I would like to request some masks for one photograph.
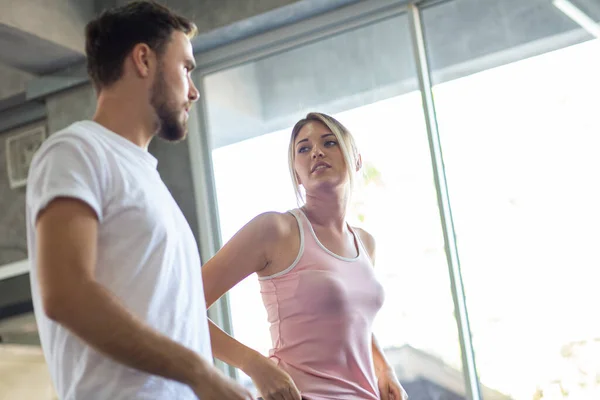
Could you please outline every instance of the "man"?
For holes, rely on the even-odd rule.
[[[185,138],[188,111],[199,95],[190,77],[194,62],[190,39],[197,29],[194,24],[153,2],[136,2],[104,13],[86,27],[86,47],[89,74],[98,93],[98,106],[92,121],[80,121],[51,136],[38,151],[31,165],[27,191],[27,223],[32,295],[42,345],[55,387],[61,400],[111,399],[244,400],[252,398],[246,390],[213,368],[198,251],[190,227],[156,170],[157,161],[146,149],[154,135],[173,142]]]

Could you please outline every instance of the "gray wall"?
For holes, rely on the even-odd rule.
[[[3,212],[0,216],[0,265],[26,258],[26,246],[24,208],[24,188],[13,190],[9,188],[6,169],[5,148],[6,134],[0,134],[0,194],[0,208]],[[186,141],[176,144],[170,144],[156,138],[151,144],[149,150],[158,160],[158,170],[175,199],[182,209],[196,235],[197,233],[197,223],[193,190],[193,184],[189,160],[188,145]],[[54,95],[47,99],[47,124],[49,135],[79,120],[92,118],[96,107],[96,100],[94,92],[90,85],[86,85]]]
[[[288,125],[305,106],[326,105],[330,102],[350,98],[338,108],[354,107],[391,95],[381,88],[392,86],[394,91],[413,90],[414,71],[411,65],[407,34],[391,20],[378,25],[333,38],[224,72],[220,78],[214,75],[208,95],[214,92],[209,103],[211,132],[218,138],[226,138],[219,146]],[[461,0],[425,10],[424,17],[432,67],[436,82],[447,80],[563,46],[586,40],[590,37],[546,0]],[[303,7],[324,8],[325,1],[259,0],[243,2],[231,0],[207,3],[189,0],[174,0],[165,2],[194,19],[199,24],[201,41],[210,42],[213,33],[221,38],[259,31],[261,27],[256,18],[271,13],[279,7],[282,13],[302,15]],[[0,265],[25,258],[24,201],[23,189],[13,190],[8,188],[5,154],[5,134],[0,134]],[[196,234],[198,229],[187,142],[173,145],[154,140],[149,149],[159,160],[158,169]],[[86,85],[47,98],[47,125],[51,133],[79,119],[92,117],[96,99],[90,86]],[[13,78],[1,81],[9,92],[20,90],[31,75],[9,72]],[[92,13],[91,2],[99,9],[103,1],[86,2],[81,15],[72,16],[77,22],[73,32],[81,30],[83,21]],[[595,18],[600,18],[600,4],[595,0],[576,0],[577,4]],[[216,92],[229,93],[215,104]],[[41,15],[40,8],[35,8],[33,16]],[[126,0],[110,0],[105,3],[121,3]],[[354,1],[331,1],[343,5]],[[409,82],[409,85],[395,87],[400,82]],[[553,40],[555,36],[563,37],[562,41]],[[73,49],[79,44],[64,45]],[[69,0],[61,0],[62,5],[69,4]],[[63,6],[63,11],[76,12]],[[543,42],[548,38],[552,45]],[[245,97],[240,98],[240,88]],[[30,8],[35,6],[28,0]]]
[[[0,99],[7,98],[25,91],[27,82],[34,78],[35,76],[26,72],[19,70],[3,64],[0,64],[0,81]]]
[[[58,7],[47,10],[40,4],[46,0],[28,0],[5,13],[5,4],[0,5],[0,62],[17,67],[23,71],[0,67],[0,99],[16,94],[37,93],[42,89],[55,87],[63,76],[43,76],[66,62],[82,55],[83,26],[91,16],[108,6],[125,3],[129,0],[58,0]],[[164,0],[165,4],[193,19],[198,25],[200,34],[194,42],[195,49],[206,49],[323,12],[357,0],[254,0],[250,1],[224,0],[205,1],[177,0]],[[92,117],[96,101],[91,85],[85,85],[51,95],[38,105],[31,102],[17,108],[2,110],[2,122],[13,129],[21,127],[15,121],[38,119],[44,116],[44,101],[47,127],[50,135],[78,120]],[[27,257],[25,226],[24,188],[11,190],[8,185],[5,154],[5,141],[10,131],[0,131],[0,241],[0,265],[22,260]],[[148,150],[158,158],[158,170],[183,212],[198,239],[198,227],[190,163],[188,143],[169,144],[155,139]],[[28,296],[28,277],[24,276],[0,282],[0,313],[6,305],[22,302]],[[39,24],[40,19],[49,23]]]
[[[0,252],[0,265],[22,260],[27,257],[27,251],[25,229],[25,193],[24,188],[10,189],[9,185],[6,158],[5,135],[0,136],[0,211]]]
[[[84,85],[71,90],[59,93],[46,99],[47,115],[47,123],[49,134],[53,134],[62,129],[79,120],[92,118],[95,111],[96,103],[96,97],[91,85]]]
[[[6,133],[0,135],[0,211],[0,265],[22,260],[27,257],[27,249],[25,215],[25,188],[10,190],[6,170],[5,149]],[[199,237],[192,178],[190,166],[187,141],[175,144],[170,144],[155,138],[148,149],[158,160],[158,170],[170,191],[181,208],[197,239]],[[47,100],[47,125],[50,135],[78,120],[92,118],[96,107],[96,97],[91,85],[86,85],[51,96]],[[30,299],[28,275],[0,281],[0,320],[3,307],[14,306]]]
[[[86,22],[93,17],[95,10],[95,0],[54,0],[50,1],[28,0],[3,0],[0,9],[0,23],[10,27],[14,27],[31,34],[62,45],[67,48],[82,52],[84,45],[82,34]]]
[[[9,188],[6,158],[6,139],[11,135],[12,131],[0,133],[0,209],[4,212],[0,213],[0,265],[22,260],[27,258],[27,252],[25,218],[25,187],[13,189]],[[84,118],[90,118],[93,114],[95,106],[95,98],[89,86],[83,86],[76,89],[58,94],[47,99],[47,115],[46,124],[49,135],[77,120]]]
[[[199,33],[204,33],[245,19],[249,17],[261,14],[286,5],[293,4],[299,0],[247,0],[243,1],[235,0],[200,1],[196,0],[163,0],[161,2],[180,14],[185,16],[193,21],[197,24]],[[120,5],[129,3],[132,0],[117,0],[116,3]],[[114,2],[114,0],[107,2],[100,0],[100,4]]]
[[[214,146],[219,147],[290,126],[307,111],[317,109],[332,113],[339,112],[416,90],[418,88],[407,15],[401,15],[308,44],[207,76],[205,82],[208,107],[208,121]],[[423,21],[433,82],[437,84],[592,39],[591,35],[553,6],[550,0],[455,0],[426,8],[423,12]],[[577,5],[588,11],[591,17],[600,19],[600,3],[596,0],[576,0]]]
[[[196,201],[194,193],[189,151],[189,145],[187,141],[183,141],[175,144],[166,142],[160,139],[156,138],[150,143],[149,150],[158,160],[158,171],[186,218],[196,238],[197,244],[199,239],[198,223],[196,209]]]

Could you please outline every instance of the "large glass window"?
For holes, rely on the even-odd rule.
[[[386,302],[375,323],[375,333],[409,393],[453,393],[464,397],[464,387],[456,326],[420,95],[418,91],[406,16],[398,16],[349,31],[281,53],[206,76],[203,82],[207,100],[208,126],[214,147],[212,154],[223,242],[227,241],[233,234],[258,213],[271,210],[284,211],[297,207],[287,167],[287,146],[292,125],[309,111],[321,111],[335,115],[354,133],[363,157],[364,169],[351,206],[350,220],[374,235],[378,243],[377,273],[386,290]],[[234,335],[242,342],[266,354],[271,345],[267,323],[256,277],[252,276],[233,289],[230,296]]]
[[[600,254],[597,249],[600,238],[600,193],[597,182],[600,169],[600,122],[597,117],[600,82],[600,44],[546,0],[508,1],[456,0],[424,11],[425,30],[434,81],[434,95],[457,237],[478,370],[482,383],[518,400],[579,399],[600,398],[600,322],[594,310],[600,299],[597,281]],[[587,1],[571,1],[592,16],[600,17],[600,3]],[[484,392],[485,400],[494,398]]]

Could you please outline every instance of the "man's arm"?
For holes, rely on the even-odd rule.
[[[41,296],[45,314],[51,319],[67,328],[92,347],[118,362],[135,369],[181,382],[195,388],[213,385],[226,379],[206,361],[193,351],[154,331],[125,309],[116,297],[94,279],[94,270],[96,262],[98,221],[95,212],[84,202],[68,198],[57,198],[41,211],[36,223],[37,237],[37,264]]]

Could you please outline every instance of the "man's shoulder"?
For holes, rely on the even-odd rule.
[[[77,182],[95,182],[94,184],[102,185],[106,183],[107,170],[103,166],[107,164],[107,157],[106,150],[94,137],[94,133],[78,122],[56,132],[46,139],[32,157],[28,172],[28,193],[44,188],[48,190],[51,185],[61,185],[69,182],[73,185]]]
[[[56,132],[48,137],[42,144],[36,155],[39,157],[60,148],[62,151],[79,152],[97,152],[99,145],[97,138],[93,131],[88,127],[87,127],[83,121],[78,121]]]
[[[97,144],[99,136],[97,130],[94,125],[89,122],[91,121],[77,121],[51,135],[49,139],[55,138],[55,140],[73,141],[74,142],[87,143],[91,145]]]

